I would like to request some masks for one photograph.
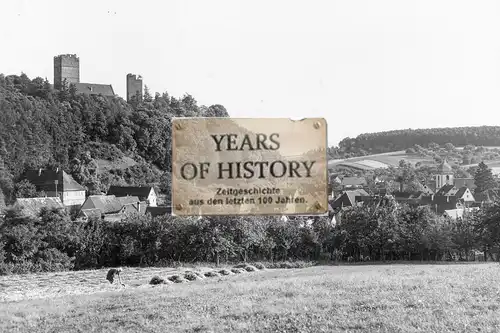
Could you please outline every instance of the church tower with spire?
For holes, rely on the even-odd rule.
[[[438,168],[438,172],[435,176],[436,186],[436,191],[438,191],[442,186],[447,185],[454,185],[454,179],[453,170],[451,166],[450,166],[445,158],[441,164]]]

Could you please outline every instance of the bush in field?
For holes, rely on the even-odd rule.
[[[218,272],[214,271],[209,271],[204,273],[205,277],[217,277],[221,275]]]
[[[264,270],[265,268],[264,264],[260,263],[255,263],[254,265],[256,268],[260,270]]]
[[[149,284],[154,285],[165,284],[166,282],[163,278],[156,276],[155,276],[150,280]]]
[[[248,272],[253,272],[257,270],[257,268],[251,265],[247,265],[244,269]]]
[[[172,282],[177,283],[183,283],[187,281],[188,280],[184,279],[185,278],[179,275],[171,275],[173,276],[169,276],[167,279]]]
[[[231,272],[235,274],[240,274],[246,272],[244,269],[238,268],[233,268],[235,267],[231,268]]]
[[[187,271],[188,272],[184,272],[184,279],[188,280],[189,281],[194,281],[200,279],[198,275],[193,272]]]

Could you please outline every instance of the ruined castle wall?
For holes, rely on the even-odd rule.
[[[130,101],[132,97],[134,97],[138,92],[142,100],[143,88],[143,84],[142,77],[134,74],[127,74],[127,101]]]
[[[67,54],[54,57],[54,88],[59,89],[65,78],[68,83],[79,83],[80,81],[79,59],[76,55],[72,54]]]

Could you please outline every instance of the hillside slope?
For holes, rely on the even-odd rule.
[[[105,192],[110,185],[157,185],[161,182],[160,190],[167,191],[169,186],[166,180],[170,171],[171,117],[215,116],[227,117],[228,113],[222,105],[214,105],[209,107],[199,106],[194,98],[187,94],[179,100],[166,94],[157,94],[153,97],[146,91],[142,102],[133,101],[129,104],[119,97],[110,99],[100,96],[77,95],[73,86],[66,87],[59,91],[53,89],[48,81],[40,78],[30,79],[24,74],[5,76],[0,73],[0,190],[8,203],[13,201],[17,190],[15,184],[22,176],[25,170],[52,167],[60,167],[69,173],[91,193]]]
[[[340,170],[344,169],[362,172],[371,171],[377,169],[386,169],[390,167],[397,167],[402,160],[410,163],[414,166],[435,166],[444,159],[456,166],[466,170],[477,166],[479,162],[484,161],[492,170],[496,174],[500,173],[500,149],[497,147],[488,147],[468,145],[464,147],[455,147],[449,143],[441,146],[433,143],[427,148],[416,145],[405,150],[347,158],[348,159],[329,159],[328,166],[330,170]]]
[[[469,145],[482,146],[500,146],[500,126],[481,126],[477,127],[460,127],[396,130],[383,132],[369,133],[362,134],[354,138],[346,138],[341,141],[338,146],[330,148],[330,157],[335,158],[344,158],[376,154],[405,150],[418,145],[426,148],[433,143],[440,145],[444,145],[449,142],[455,146],[465,146]]]

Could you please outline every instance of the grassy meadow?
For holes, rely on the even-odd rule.
[[[484,264],[440,265],[371,265],[317,266],[299,269],[269,269],[226,276],[207,278],[197,281],[152,286],[147,284],[152,276],[173,274],[183,269],[127,269],[124,273],[125,287],[105,285],[105,270],[53,274],[1,277],[0,332],[500,332],[500,265]]]

